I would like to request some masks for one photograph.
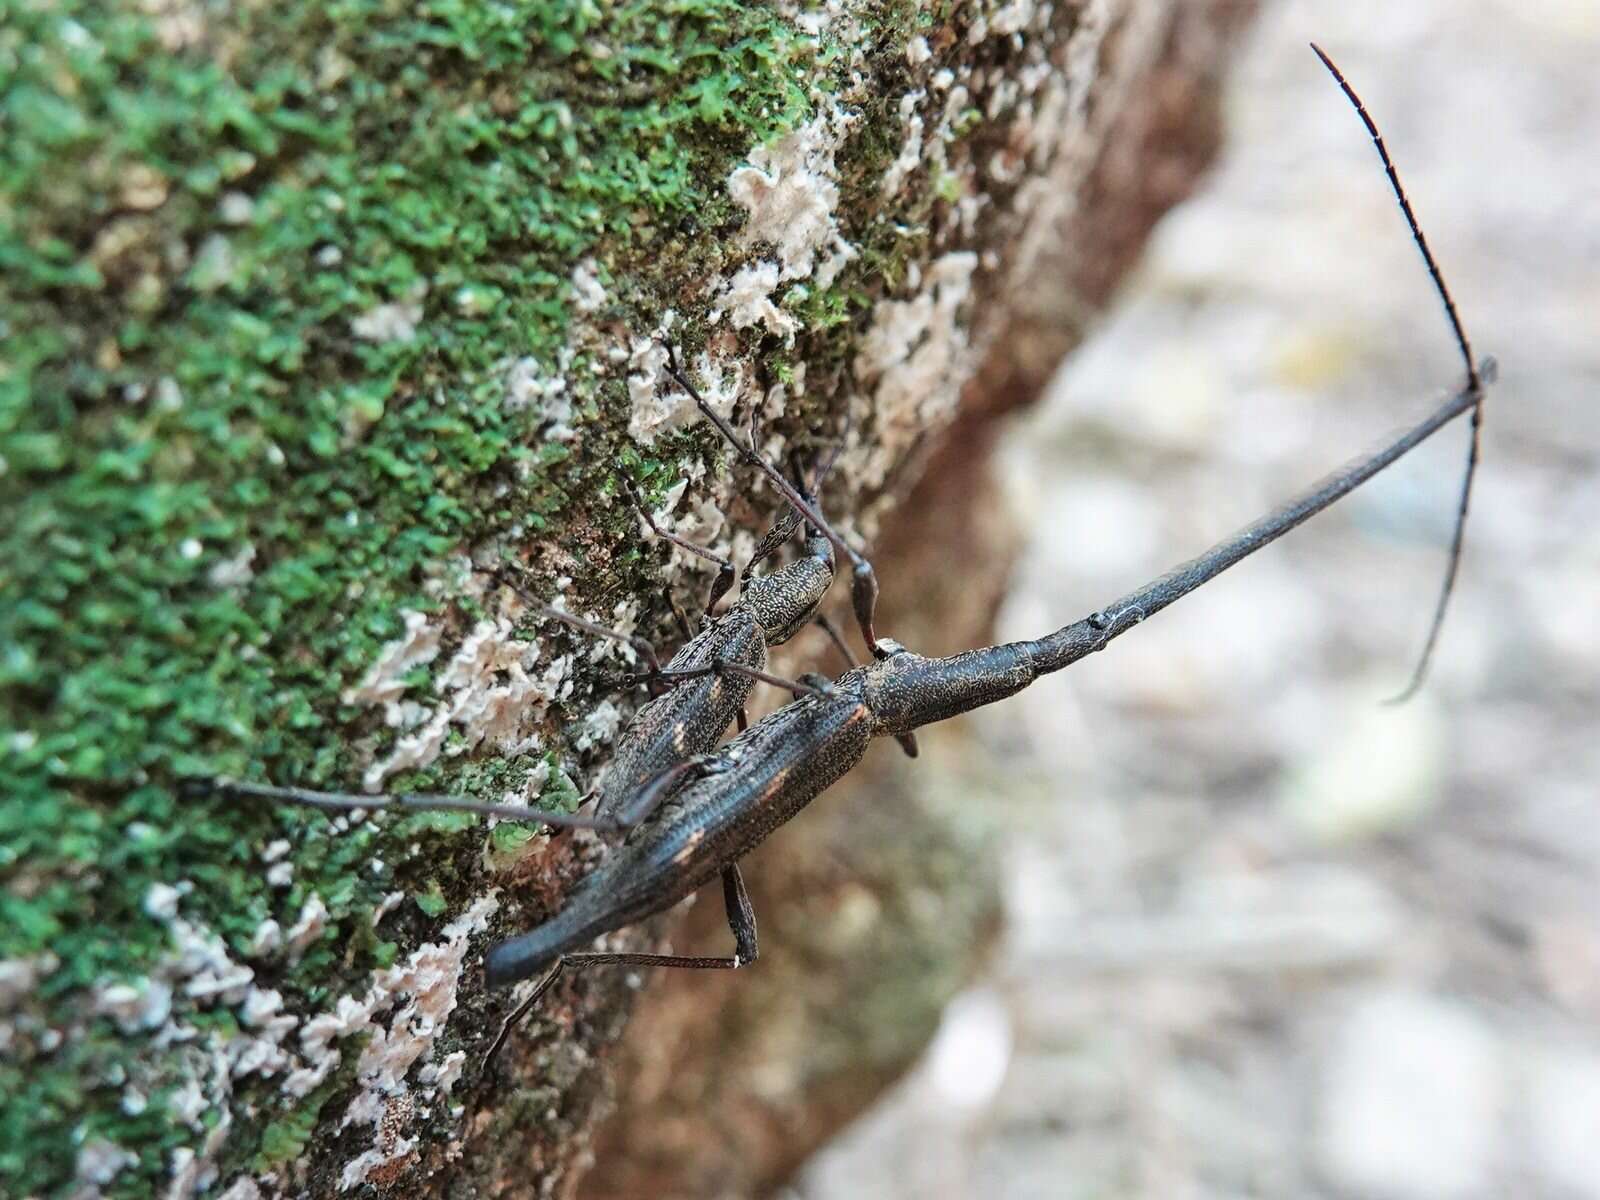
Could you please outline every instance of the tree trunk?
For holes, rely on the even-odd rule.
[[[641,534],[619,478],[626,473],[680,533],[743,553],[776,506],[661,381],[657,331],[681,346],[718,403],[751,414],[772,453],[846,441],[825,504],[879,553],[888,629],[920,650],[945,651],[981,638],[1012,543],[985,500],[989,423],[1034,394],[1128,263],[1153,219],[1192,182],[1214,136],[1213,83],[1243,0],[1016,3],[942,17],[905,5],[838,5],[800,16],[714,1],[667,5],[285,3],[270,6],[66,5],[8,13],[1,47],[0,538],[0,673],[7,731],[0,749],[0,1192],[19,1195],[319,1195],[388,1185],[407,1193],[571,1195],[582,1177],[638,982],[620,969],[568,978],[517,1031],[492,1071],[480,1063],[513,997],[484,991],[475,965],[486,943],[541,921],[603,850],[597,840],[446,816],[347,818],[193,796],[180,780],[220,774],[321,788],[443,790],[566,806],[601,764],[632,699],[606,687],[625,666],[617,648],[529,618],[474,565],[512,562],[533,592],[664,643],[674,635],[666,590],[693,610],[710,576]],[[916,800],[948,753],[904,779],[887,754],[749,864],[765,935],[756,970],[654,986],[626,1043],[626,1108],[606,1134],[591,1193],[754,1191],[775,1182],[914,1057],[946,997],[975,969],[996,908],[981,832]],[[632,950],[666,946],[670,916],[611,939]],[[884,522],[922,475],[908,521]],[[803,669],[809,637],[777,669]]]

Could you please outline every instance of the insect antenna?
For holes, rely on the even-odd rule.
[[[1493,358],[1486,358],[1481,367],[1473,352],[1453,298],[1415,214],[1383,137],[1367,108],[1338,67],[1315,42],[1310,47],[1339,86],[1363,122],[1380,157],[1389,182],[1445,310],[1467,372],[1467,388],[1476,398],[1471,417],[1470,441],[1445,575],[1424,646],[1412,675],[1404,689],[1384,703],[1401,705],[1417,693],[1426,677],[1458,575],[1471,493],[1479,460],[1485,384],[1493,382],[1497,370]]]

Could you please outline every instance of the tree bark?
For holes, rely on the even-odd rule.
[[[623,664],[614,648],[532,620],[476,567],[512,562],[534,592],[665,642],[674,628],[663,590],[693,605],[709,577],[641,535],[618,477],[626,473],[684,534],[742,551],[776,507],[662,384],[656,331],[678,344],[719,402],[759,421],[769,451],[846,442],[826,504],[880,551],[887,629],[921,649],[947,651],[982,637],[1012,542],[987,501],[986,453],[996,414],[1029,401],[1211,148],[1215,73],[1248,6],[1235,0],[1009,4],[936,16],[909,5],[841,5],[800,16],[712,1],[661,6],[300,4],[264,8],[82,5],[13,14],[2,55],[0,417],[5,744],[1,747],[0,1190],[17,1195],[321,1195],[389,1187],[406,1194],[572,1195],[581,1178],[637,991],[627,971],[595,971],[562,982],[486,1072],[480,1062],[513,998],[484,992],[475,967],[484,944],[542,920],[603,850],[595,840],[442,816],[345,818],[196,797],[180,781],[219,774],[319,787],[437,790],[566,806],[601,764],[632,699],[606,689]],[[751,862],[765,951],[755,971],[654,985],[623,1055],[628,1106],[603,1139],[591,1194],[748,1192],[770,1186],[914,1058],[949,994],[975,970],[997,909],[981,834],[914,799],[930,783],[877,754],[861,780]],[[672,915],[611,939],[618,948],[661,949],[680,922]],[[886,522],[915,484],[911,520]]]
[[[759,968],[730,978],[668,972],[656,983],[623,1038],[616,1086],[618,1111],[598,1129],[594,1166],[579,1189],[588,1200],[759,1195],[772,1192],[820,1145],[857,1115],[912,1064],[930,1039],[945,1004],[981,970],[998,924],[1000,880],[992,851],[1005,782],[973,775],[960,721],[923,731],[918,762],[885,745],[746,862],[745,877],[765,924]],[[1254,5],[1211,3],[1162,12],[1137,29],[1111,28],[1092,90],[1104,97],[1104,116],[1050,172],[1051,186],[1071,199],[1005,294],[1004,323],[963,392],[960,412],[929,455],[905,501],[885,516],[873,558],[885,582],[881,628],[922,653],[953,653],[987,641],[1021,537],[1009,522],[990,454],[1005,414],[1031,404],[1107,302],[1158,218],[1193,188],[1218,147],[1220,72]],[[710,896],[695,906],[676,944],[707,948],[728,936],[719,903]]]

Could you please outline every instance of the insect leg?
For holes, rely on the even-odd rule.
[[[792,536],[800,521],[800,512],[791,506],[785,509],[755,551],[746,567],[746,574],[758,563],[773,553]],[[791,470],[803,498],[814,507],[818,507],[817,497],[844,446],[842,439],[833,445],[827,457],[813,474],[808,484],[797,458],[791,457]],[[752,437],[751,446],[753,451],[754,442]]]
[[[831,685],[826,679],[816,682],[807,682],[805,677],[799,680],[791,680],[748,665],[721,658],[717,658],[707,665],[688,668],[668,668],[660,672],[660,678],[671,685],[685,680],[720,674],[737,674],[787,690],[797,695],[829,695]],[[641,681],[649,676],[631,678]]]
[[[784,475],[751,447],[742,443],[728,421],[710,407],[679,367],[673,347],[663,343],[668,356],[667,373],[693,400],[702,413],[749,462],[763,472],[789,504],[829,541],[839,555],[851,563],[853,609],[864,640],[876,659],[886,657],[892,652],[876,638],[874,621],[879,585],[870,562],[846,542],[818,511]]]
[[[243,782],[221,777],[185,780],[184,790],[190,798],[217,795],[291,803],[328,811],[350,811],[359,809],[460,812],[525,822],[536,822],[559,828],[592,829],[607,832],[622,832],[640,823],[681,783],[725,770],[730,764],[723,758],[706,755],[672,765],[649,780],[614,817],[539,811],[523,806],[476,800],[447,794],[417,793],[374,794],[326,791]]]
[[[516,594],[532,609],[542,615],[587,633],[629,645],[646,664],[648,677],[659,679],[662,675],[662,668],[653,644],[642,636],[624,634],[538,601],[512,577],[504,567],[496,566],[479,569]]]
[[[758,957],[757,925],[753,908],[737,865],[731,862],[722,869],[721,878],[727,919],[735,941],[735,952],[732,956],[716,957],[620,953],[578,953],[564,955],[507,1018],[485,1055],[484,1066],[488,1067],[508,1039],[511,1029],[532,1010],[566,970],[605,965],[625,965],[687,969],[735,970],[755,962]]]
[[[854,668],[858,664],[843,638],[835,623],[824,614],[818,613],[813,619],[813,623],[823,630],[833,646],[846,663],[846,669]]]
[[[646,819],[662,801],[682,784],[727,770],[733,765],[726,759],[712,755],[704,755],[674,764],[656,775],[623,804],[611,824],[624,829],[631,828]]]
[[[693,639],[693,631],[682,609],[668,592],[666,597],[681,636],[686,643]]]
[[[733,562],[709,549],[659,527],[631,483],[626,476],[622,476],[623,485],[628,492],[636,511],[654,535],[692,554],[717,565],[718,573],[712,584],[709,596],[704,609],[705,616],[709,617],[716,605],[735,583],[737,571]]]

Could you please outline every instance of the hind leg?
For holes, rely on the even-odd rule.
[[[737,865],[730,863],[722,871],[723,897],[729,925],[735,940],[735,952],[732,956],[718,957],[617,953],[577,953],[562,956],[504,1022],[485,1056],[484,1067],[490,1065],[508,1038],[513,1027],[532,1010],[566,970],[608,965],[625,965],[703,970],[735,970],[755,962],[758,957],[757,927],[754,912]]]

